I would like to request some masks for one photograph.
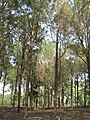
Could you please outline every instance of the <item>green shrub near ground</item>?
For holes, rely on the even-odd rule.
[[[10,105],[11,100],[10,97],[12,96],[8,95],[5,95],[4,98],[4,105]],[[2,99],[3,95],[1,93],[0,95],[0,106],[2,103]]]

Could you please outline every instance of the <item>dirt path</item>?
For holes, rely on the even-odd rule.
[[[56,120],[90,120],[90,108],[78,108],[74,109],[70,110],[72,109],[57,109]],[[0,107],[0,120],[23,120],[24,116],[24,108],[21,108],[21,109],[20,113],[17,113],[17,108],[13,109],[12,107]],[[54,110],[52,109],[42,110],[42,109],[40,110],[30,111],[28,112],[28,116],[27,120],[54,120]]]

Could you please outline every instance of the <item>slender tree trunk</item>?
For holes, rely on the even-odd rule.
[[[53,88],[51,88],[51,107],[53,103]]]
[[[40,94],[38,97],[38,107],[40,107]],[[39,94],[40,92],[40,85],[39,87]]]
[[[17,91],[17,85],[19,78],[18,80],[19,76],[19,73],[18,75],[19,71],[19,63],[17,62],[16,74],[15,87],[13,98],[13,109],[15,106],[16,97]],[[19,52],[18,47],[19,49],[19,44],[18,42],[17,51],[17,59],[19,59],[19,53],[18,55]]]
[[[25,86],[26,82],[24,78],[23,88],[23,92],[22,99],[22,106],[26,105],[25,104],[25,93],[24,95],[25,91]]]
[[[86,90],[87,86],[86,85],[86,75],[84,73],[85,81],[84,92],[84,106],[86,106],[86,95],[87,97]]]
[[[18,67],[17,69],[17,74],[15,84],[15,89],[13,99],[13,109],[15,107],[15,103],[17,90],[17,86],[18,76]]]
[[[87,26],[87,40],[88,44],[86,56],[87,62],[88,74],[89,88],[89,94],[88,92],[89,99],[88,104],[90,107],[90,13],[88,13],[88,17]]]
[[[88,103],[90,106],[90,50],[88,50],[87,61],[88,72],[88,76],[89,86],[89,94],[88,92],[89,99]]]
[[[78,74],[77,77],[77,105],[78,107],[79,98],[79,94],[78,87],[79,89],[78,82]]]
[[[48,84],[48,109],[50,106],[50,81]]]
[[[12,82],[11,94],[11,105],[13,105],[13,96],[14,86]]]
[[[2,77],[2,69],[0,69],[0,80]]]
[[[3,88],[3,92],[2,101],[2,106],[4,103],[4,99],[5,87],[6,83],[4,78]]]
[[[36,108],[38,108],[38,94],[36,97]]]
[[[31,77],[32,65],[32,55],[33,49],[33,45],[35,34],[35,29],[34,31],[35,27],[34,29],[35,25],[33,24],[35,24],[33,20],[32,25],[32,29],[30,43],[29,53],[30,57],[29,59],[30,61],[30,87],[31,85],[30,92],[30,106],[32,111],[33,109],[33,97],[34,99],[33,94],[33,82]]]
[[[22,44],[22,51],[21,55],[21,59],[20,63],[21,61],[19,68],[19,80],[18,91],[19,89],[18,94],[18,113],[20,109],[20,103],[21,95],[21,91],[22,77],[22,72],[24,71],[23,68],[24,62],[24,58],[25,54],[24,56],[25,50],[26,38],[26,34],[24,34],[24,40]]]
[[[33,93],[32,89],[32,85],[31,72],[32,56],[32,52],[34,37],[34,20],[32,23],[32,30],[30,34],[30,42],[29,49],[28,62],[29,60],[28,67],[28,77],[27,81],[26,85],[27,83],[26,88],[26,92],[25,105],[25,113],[24,118],[27,118],[28,110],[28,93],[30,93],[30,107],[32,110],[32,103],[33,97],[32,99],[33,95],[32,91]],[[29,89],[29,83],[30,85],[30,92]]]
[[[28,73],[26,83],[26,90],[25,103],[25,110],[24,119],[26,119],[28,114],[28,101],[29,89],[29,75],[30,77],[29,72]],[[28,70],[29,70],[29,69],[28,68]]]
[[[46,84],[44,84],[44,106],[43,106],[45,109],[46,105]]]
[[[20,74],[19,72],[19,78],[18,91],[18,112],[20,112],[20,105],[21,93],[21,89],[22,77],[22,66],[20,66],[19,70]]]
[[[76,92],[76,82],[77,82],[76,80],[74,84],[75,88],[75,107],[76,105],[76,101],[77,103],[76,97],[77,93]]]
[[[56,40],[56,52],[55,65],[55,75],[54,88],[54,114],[56,118],[56,114],[57,100],[57,89],[58,75],[58,37],[59,31],[57,27]]]
[[[64,107],[64,81],[63,70],[62,71],[62,107]]]
[[[60,108],[60,87],[61,75],[61,55],[59,50],[59,69],[58,82],[58,108]]]
[[[73,79],[71,79],[71,108],[73,108]]]
[[[31,85],[30,98],[30,107],[32,111],[33,109],[33,88],[32,79],[30,79],[31,84],[29,85]]]

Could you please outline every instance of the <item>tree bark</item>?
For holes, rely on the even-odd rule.
[[[14,94],[13,99],[13,109],[15,107],[15,103],[17,91],[17,85],[19,78],[18,80],[19,76],[19,63],[17,61],[16,65],[17,65],[16,71],[16,75],[15,86]],[[19,49],[19,44],[18,42],[17,51],[17,59],[19,59],[19,55],[18,57],[19,53],[18,55],[19,52],[18,47]]]
[[[11,91],[11,105],[13,105],[13,96],[14,86],[12,82],[11,86],[12,84],[11,88],[12,86]]]
[[[76,88],[76,82],[77,82],[76,80],[74,84],[75,90],[75,107],[77,102],[76,96],[77,95],[76,91],[77,93]]]
[[[57,89],[58,75],[58,39],[59,29],[57,27],[56,40],[56,52],[55,65],[55,75],[54,88],[54,114],[56,118],[56,114],[57,100]]]
[[[78,80],[78,74],[77,77],[77,105],[78,107],[79,98],[79,94],[78,87],[79,89]]]
[[[86,95],[87,97],[86,90],[87,86],[86,85],[86,75],[84,73],[85,81],[84,92],[84,106],[86,106]]]
[[[30,86],[31,85],[30,91],[31,89],[30,94],[30,109],[33,110],[33,88],[32,79],[30,79],[30,84],[31,82]]]
[[[34,21],[32,21],[32,27],[31,25],[32,29],[32,30],[30,34],[30,41],[29,50],[28,59],[29,63],[27,67],[28,69],[28,77],[27,81],[26,85],[27,83],[26,88],[26,96],[25,100],[26,98],[25,103],[25,113],[24,118],[27,118],[28,110],[28,93],[30,93],[30,106],[32,110],[32,101],[33,103],[32,99],[33,100],[32,96],[33,98],[33,93],[31,92],[33,92],[32,88],[33,86],[32,85],[31,72],[32,56],[32,52],[34,37]],[[29,83],[30,85],[30,92],[29,89]]]
[[[24,77],[23,87],[23,91],[22,100],[22,106],[26,105],[25,104],[25,93],[24,95],[25,91],[25,86],[26,82]]]
[[[45,109],[46,105],[46,84],[44,84],[44,106],[43,106]]]
[[[71,79],[71,108],[73,108],[73,79]]]
[[[61,75],[61,55],[59,50],[59,67],[58,80],[58,108],[60,108],[60,87]],[[61,46],[60,44],[60,48],[61,50]]]
[[[19,67],[19,80],[18,91],[19,89],[18,94],[18,113],[20,109],[20,103],[21,95],[21,91],[22,77],[23,67],[24,59],[25,54],[24,56],[25,51],[25,47],[26,39],[26,33],[24,36],[24,40],[22,44],[22,53],[20,53],[21,55],[21,59]]]
[[[48,109],[50,106],[50,81],[48,84]]]
[[[2,106],[4,103],[4,99],[5,87],[6,83],[4,78],[3,88],[3,92],[2,101]]]
[[[17,67],[17,72],[15,84],[15,89],[13,99],[13,109],[15,107],[15,103],[17,90],[17,86],[18,76],[18,69]]]
[[[52,107],[53,99],[53,86],[51,89],[51,105]]]
[[[62,71],[62,107],[64,107],[64,81],[63,70]]]
[[[26,83],[26,89],[25,102],[25,110],[24,119],[26,119],[28,114],[28,101],[29,89],[29,75],[30,77],[29,72],[28,73]],[[29,70],[29,69],[28,68],[28,70]]]
[[[89,99],[88,103],[90,106],[90,52],[89,54],[90,51],[88,49],[87,61],[88,72],[88,76],[89,88],[89,94],[88,92]]]
[[[18,90],[18,112],[20,112],[20,105],[21,93],[21,89],[22,77],[22,66],[23,65],[19,66],[19,73],[20,71],[19,75],[19,79]]]

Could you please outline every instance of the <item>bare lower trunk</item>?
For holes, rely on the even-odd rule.
[[[71,79],[71,108],[73,108],[73,79]]]
[[[20,70],[19,79],[18,92],[18,112],[20,112],[20,105],[21,93],[21,89],[22,77],[22,66],[20,66]]]
[[[25,93],[24,95],[25,91],[25,82],[26,82],[24,78],[23,88],[23,92],[22,99],[22,106],[26,105],[25,104]]]
[[[18,72],[17,73],[15,84],[15,89],[13,97],[13,109],[15,107],[15,103],[17,90],[17,86],[18,76]],[[17,70],[18,71],[18,68]]]
[[[62,73],[62,107],[64,107],[64,81],[63,70]]]
[[[59,51],[59,68],[58,81],[58,108],[60,108],[60,87],[61,75],[61,57],[60,59],[61,56]]]
[[[79,88],[78,84],[79,86],[78,81],[78,74],[77,77],[77,105],[78,107],[79,97],[79,92],[78,89]]]
[[[18,72],[19,74],[19,65],[17,61],[16,75],[15,86],[15,88],[13,98],[13,109],[15,106],[16,97],[17,91],[17,85],[19,76]],[[19,54],[18,56],[19,51],[18,47],[19,49],[19,44],[18,42],[17,53],[17,59],[19,59]]]
[[[76,92],[76,80],[74,84],[75,90],[75,107],[76,105],[76,101],[77,103],[76,97],[77,93]]]
[[[89,85],[89,90],[88,97],[89,95],[89,100],[88,104],[90,105],[90,54],[89,56],[90,53],[88,53],[87,60],[88,73],[88,77]],[[89,50],[88,52],[90,52]]]
[[[86,96],[87,98],[86,90],[87,86],[86,85],[86,75],[84,75],[85,77],[85,81],[84,92],[84,106],[86,106]]]
[[[28,75],[26,83],[26,89],[25,102],[25,112],[24,117],[26,120],[28,113],[28,101],[29,89],[29,75]]]
[[[56,114],[57,100],[57,89],[58,75],[58,37],[59,31],[57,27],[56,40],[56,53],[55,66],[55,75],[54,88],[54,115],[56,118]]]
[[[30,97],[30,107],[32,111],[33,109],[33,89],[32,80],[30,80],[31,82],[30,87],[31,85]]]
[[[4,79],[3,87],[3,91],[2,102],[2,106],[4,103],[4,99],[5,87],[5,81]]]
[[[12,84],[11,95],[11,105],[13,105],[13,91],[14,87],[12,82]]]
[[[46,84],[44,84],[44,106],[43,106],[45,109],[46,105]]]
[[[53,88],[51,88],[51,107],[53,103]]]
[[[48,84],[48,109],[50,106],[50,81]]]

